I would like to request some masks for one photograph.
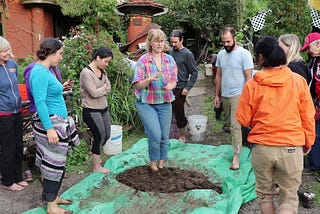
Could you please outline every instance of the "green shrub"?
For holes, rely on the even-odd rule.
[[[68,170],[72,170],[73,167],[80,166],[84,165],[87,161],[89,157],[89,147],[87,143],[83,140],[81,140],[79,146],[74,148],[73,149],[72,153],[67,157],[67,162],[66,167]]]
[[[34,60],[33,56],[30,56],[26,58],[22,58],[17,60],[18,66],[18,79],[19,83],[23,84],[24,82],[25,84],[25,80],[23,74],[23,73],[28,64],[30,64],[33,60],[34,62]]]
[[[131,86],[130,78],[132,77],[133,73],[132,69],[129,68],[128,63],[124,62],[124,57],[119,50],[117,45],[113,41],[112,37],[105,31],[101,31],[97,33],[92,32],[82,26],[79,26],[71,30],[69,37],[63,38],[64,46],[64,50],[63,59],[59,66],[60,70],[62,71],[63,79],[70,79],[74,80],[73,94],[71,104],[68,108],[72,110],[72,114],[77,116],[79,119],[79,131],[85,130],[85,125],[82,119],[81,99],[80,94],[80,84],[79,80],[82,69],[90,63],[93,50],[101,46],[106,46],[112,49],[114,56],[112,61],[106,69],[108,77],[111,83],[111,93],[107,96],[110,112],[112,122],[126,127],[139,125],[139,120],[136,113],[135,106],[135,100]]]

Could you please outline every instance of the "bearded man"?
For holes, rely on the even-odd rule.
[[[233,150],[233,156],[230,170],[238,170],[240,167],[240,160],[239,156],[242,149],[242,137],[241,126],[237,121],[235,115],[244,84],[248,80],[252,77],[253,65],[253,59],[249,51],[238,45],[236,41],[237,37],[234,28],[230,26],[227,26],[223,28],[221,35],[221,39],[224,49],[219,52],[217,56],[216,65],[217,68],[215,80],[214,106],[218,108],[222,104],[226,123],[224,127],[225,129],[230,128]]]

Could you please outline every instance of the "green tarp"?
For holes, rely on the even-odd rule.
[[[222,183],[223,194],[219,194],[211,189],[196,189],[181,193],[159,193],[143,192],[135,190],[121,183],[116,180],[116,175],[128,169],[138,166],[146,165],[149,163],[147,147],[147,139],[143,138],[136,143],[129,149],[108,159],[104,166],[113,171],[107,177],[100,173],[93,173],[63,193],[61,197],[73,200],[73,204],[64,207],[76,213],[91,214],[108,213],[185,213],[200,214],[204,213],[225,214],[237,214],[242,204],[246,203],[256,198],[255,189],[255,177],[250,163],[251,154],[249,149],[244,147],[240,157],[241,165],[240,170],[234,171],[229,169],[230,164],[233,152],[231,145],[212,146],[208,145],[183,143],[177,140],[170,140],[169,154],[169,160],[166,162],[166,166],[175,167],[182,169],[193,170],[200,172],[207,176],[212,183]],[[45,207],[42,207],[24,212],[24,214],[37,214],[46,213]]]

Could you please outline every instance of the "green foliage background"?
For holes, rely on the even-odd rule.
[[[186,22],[196,30],[200,34],[204,34],[207,40],[212,42],[214,47],[218,49],[221,47],[220,38],[220,32],[224,25],[230,24],[234,26],[237,31],[238,41],[244,44],[252,42],[254,39],[264,35],[273,35],[277,37],[285,33],[293,33],[298,35],[302,42],[305,35],[311,32],[312,28],[311,23],[312,23],[310,11],[307,0],[297,0],[293,1],[287,0],[224,0],[226,1],[214,0],[209,1],[203,0],[157,0],[162,4],[168,8],[168,13],[155,19],[157,23],[161,25],[168,35],[173,28],[183,28]],[[261,31],[254,33],[251,25],[249,19],[257,15],[260,11],[270,9],[273,11],[267,15],[265,25]]]
[[[182,27],[179,23],[181,24],[186,22],[196,30],[203,34],[209,41],[213,41],[213,43],[218,44],[220,43],[219,33],[223,26],[227,24],[232,24],[237,28],[241,16],[240,11],[243,5],[241,0],[227,0],[223,1],[219,0],[213,0],[209,1],[205,0],[158,0],[164,7],[168,8],[168,13],[162,16],[156,17],[155,21],[160,24],[168,35],[173,28]]]
[[[125,20],[118,14],[116,12],[117,1],[113,0],[56,0],[59,5],[60,5],[62,13],[67,16],[74,17],[81,19],[83,25],[87,27],[90,30],[97,32],[103,31],[107,29],[109,34],[113,37],[115,41],[125,43],[126,39],[126,25],[124,24]]]
[[[266,19],[266,23],[265,25],[259,34],[262,35],[272,35],[278,37],[283,34],[294,33],[300,38],[302,43],[304,37],[312,30],[312,20],[310,11],[307,0],[297,0],[293,1],[283,0],[268,0],[267,7],[273,11],[267,15]]]
[[[109,33],[106,31],[101,31],[98,33],[93,32],[82,26],[73,29],[68,37],[64,38],[63,42],[65,46],[64,48],[63,59],[59,66],[62,72],[64,79],[70,79],[74,80],[74,88],[71,106],[73,113],[78,116],[80,130],[85,130],[85,125],[82,119],[81,99],[80,94],[80,84],[79,79],[81,70],[90,63],[93,50],[101,46],[106,46],[112,49],[114,56],[112,61],[106,69],[109,80],[110,79],[112,88],[111,93],[107,96],[112,123],[121,125],[125,127],[138,126],[139,122],[135,109],[135,100],[130,80],[133,74],[133,72],[124,59],[124,56],[121,54]]]

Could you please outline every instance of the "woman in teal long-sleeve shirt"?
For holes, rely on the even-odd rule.
[[[62,94],[63,90],[63,87],[61,83],[44,65],[36,63],[34,66],[30,75],[31,87],[32,92],[37,110],[37,112],[45,129],[47,130],[53,128],[49,115],[58,115],[65,118],[67,117],[67,110],[65,102]],[[42,84],[36,84],[40,82]]]
[[[62,43],[58,40],[53,38],[47,38],[40,44],[40,48],[37,52],[38,61],[31,70],[30,79],[30,86],[37,112],[33,116],[34,128],[33,133],[36,143],[36,165],[40,168],[42,177],[44,178],[43,183],[42,199],[48,203],[47,209],[47,213],[67,213],[71,212],[58,206],[58,204],[70,204],[73,202],[58,197],[58,192],[61,186],[65,171],[65,167],[68,150],[70,146],[70,137],[74,143],[79,143],[79,139],[76,133],[73,119],[68,117],[66,105],[62,94],[63,87],[60,81],[50,72],[49,68],[53,66],[57,66],[62,59],[63,47]]]

